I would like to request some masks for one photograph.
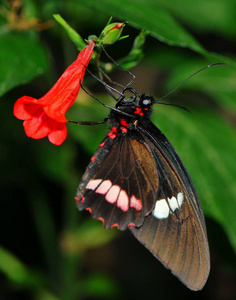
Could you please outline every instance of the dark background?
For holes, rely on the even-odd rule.
[[[236,219],[235,156],[236,150],[235,127],[235,37],[236,29],[234,1],[219,1],[215,0],[197,1],[192,5],[187,1],[145,1],[145,18],[141,13],[142,1],[117,1],[97,3],[92,1],[57,1],[29,0],[24,2],[6,1],[1,2],[0,30],[0,91],[2,96],[0,103],[1,134],[0,141],[0,218],[1,222],[0,231],[1,242],[0,253],[0,299],[172,299],[236,299]],[[123,32],[130,37],[106,49],[115,60],[128,54],[141,28],[149,29],[152,35],[147,38],[143,51],[144,58],[132,71],[137,78],[133,86],[140,91],[152,94],[157,98],[163,96],[200,68],[212,63],[226,61],[229,65],[211,68],[197,75],[191,79],[168,98],[169,102],[183,105],[191,110],[190,114],[178,108],[158,105],[154,108],[153,122],[161,128],[179,152],[196,186],[205,212],[211,255],[211,273],[206,285],[201,292],[191,292],[155,259],[129,232],[119,232],[115,229],[105,230],[100,222],[92,220],[87,212],[78,212],[74,203],[75,190],[90,158],[107,131],[106,125],[81,127],[69,123],[67,140],[59,147],[50,144],[47,139],[35,140],[26,137],[20,120],[14,118],[12,112],[15,101],[23,95],[39,98],[46,93],[77,55],[78,51],[64,31],[53,19],[53,13],[60,13],[85,40],[91,34],[99,35],[112,14],[117,21],[129,21]],[[68,113],[68,118],[79,121],[101,121],[109,112],[81,90],[78,100]],[[107,104],[114,105],[114,101],[105,93],[104,88],[87,74],[84,83],[85,88]],[[111,74],[113,80],[126,85],[131,79],[124,71],[117,71]],[[205,50],[197,49],[189,37],[198,40]],[[152,19],[152,12],[161,12],[164,19]],[[175,25],[163,22],[168,14],[175,21]],[[155,23],[160,26],[159,31],[151,25]],[[184,34],[177,34],[181,28]],[[140,23],[136,23],[140,13]],[[39,28],[38,23],[45,25]]]

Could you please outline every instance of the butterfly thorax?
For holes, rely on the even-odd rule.
[[[111,132],[109,137],[114,138],[121,133],[122,134],[126,134],[130,131],[137,130],[138,125],[148,123],[150,119],[152,111],[152,107],[156,100],[151,96],[147,94],[143,94],[141,95],[135,95],[129,98],[125,98],[119,101],[116,106],[116,110],[111,110],[110,114],[109,114],[108,118],[110,125]]]

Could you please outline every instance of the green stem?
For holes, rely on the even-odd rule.
[[[62,26],[68,35],[69,37],[77,47],[77,48],[79,51],[83,50],[86,46],[87,45],[84,41],[82,37],[64,20],[59,14],[54,14],[53,16],[58,23]]]

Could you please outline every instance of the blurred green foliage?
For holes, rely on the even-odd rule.
[[[142,52],[135,59],[145,58],[133,71],[137,78],[133,86],[141,92],[153,94],[158,98],[171,90],[196,71],[210,63],[227,62],[227,66],[220,66],[208,69],[192,78],[168,98],[168,102],[183,105],[191,110],[191,114],[177,108],[158,105],[154,108],[153,122],[162,130],[178,151],[191,176],[199,194],[206,215],[212,254],[212,272],[204,291],[194,294],[194,299],[235,299],[236,249],[236,130],[236,90],[235,49],[236,23],[235,18],[236,4],[234,0],[197,0],[193,3],[185,0],[112,0],[67,0],[34,0],[12,1],[2,0],[0,4],[0,114],[1,120],[0,157],[1,244],[0,253],[0,299],[153,299],[158,288],[159,299],[179,298],[188,299],[193,295],[167,271],[161,268],[147,251],[127,233],[119,234],[116,229],[106,231],[98,221],[91,220],[89,214],[77,212],[73,201],[77,185],[93,152],[107,131],[106,125],[80,127],[70,123],[67,141],[60,147],[53,146],[46,140],[33,140],[26,137],[21,122],[12,116],[13,103],[24,94],[38,98],[47,92],[66,68],[77,56],[76,47],[58,24],[53,20],[53,14],[60,14],[85,39],[92,34],[99,35],[111,15],[118,21],[129,21],[123,31],[131,37],[106,48],[110,55],[120,61],[132,50],[134,39],[142,29],[150,32]],[[78,100],[68,113],[68,118],[80,121],[101,121],[109,112],[93,99],[81,91]],[[114,105],[101,86],[87,75],[84,83],[87,89],[107,104]],[[124,85],[131,80],[124,71],[109,74]],[[126,67],[134,64],[124,59]]]

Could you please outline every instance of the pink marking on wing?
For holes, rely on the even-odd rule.
[[[133,194],[130,199],[130,207],[131,207],[137,210],[138,211],[140,211],[142,208],[142,204],[141,200],[137,198],[136,198]]]
[[[92,209],[88,207],[84,209],[87,210],[91,215],[92,213]]]
[[[111,225],[111,228],[117,227],[118,230],[120,228],[118,224],[119,223],[115,223]]]
[[[96,190],[96,194],[97,193],[105,195],[111,187],[112,186],[112,182],[109,180],[105,180],[105,182],[104,180]]]
[[[130,223],[129,222],[128,227],[134,227],[137,226],[133,223]]]
[[[105,198],[109,203],[114,204],[116,202],[120,191],[120,187],[117,185],[113,185],[108,192],[105,197]]]
[[[102,179],[97,179],[93,180],[93,179],[89,181],[86,187],[86,189],[90,189],[95,190],[100,183],[101,183]]]
[[[76,202],[79,204],[80,204],[80,202],[78,198],[79,197],[75,197]]]
[[[127,193],[123,190],[121,190],[117,201],[117,207],[119,207],[122,211],[127,212],[129,207],[129,199]]]
[[[102,221],[104,227],[105,223],[105,220],[101,217],[99,217],[96,219]]]

